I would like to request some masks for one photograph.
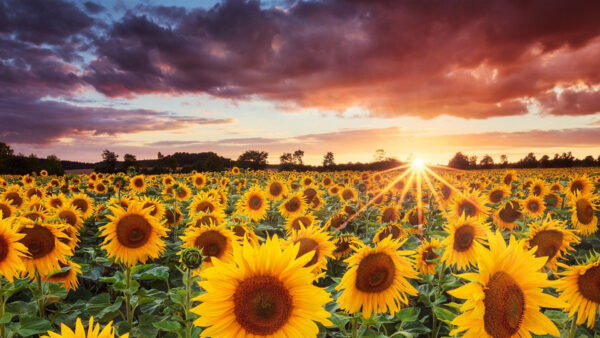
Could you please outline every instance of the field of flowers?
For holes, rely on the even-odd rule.
[[[532,336],[599,337],[600,271],[600,240],[598,232],[600,169],[566,169],[451,171],[415,165],[382,172],[289,172],[232,170],[220,173],[201,173],[148,176],[132,174],[98,174],[51,177],[45,173],[0,177],[0,337],[44,336],[55,337],[234,337],[238,336],[313,337],[528,337]]]

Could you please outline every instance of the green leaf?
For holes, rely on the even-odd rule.
[[[168,267],[164,266],[158,266],[145,271],[144,271],[134,277],[137,279],[142,280],[157,280],[168,281],[169,277],[169,271]]]
[[[420,314],[420,309],[416,307],[408,307],[410,308],[405,308],[400,310],[397,314],[396,317],[399,321],[404,322],[412,322],[418,320],[419,312]]]
[[[24,315],[20,317],[19,323],[19,327],[17,333],[22,336],[26,337],[35,335],[45,333],[52,329],[51,323],[47,320],[34,316]]]
[[[152,325],[160,330],[168,332],[174,332],[178,331],[181,327],[181,326],[178,322],[174,321],[162,320],[164,321],[157,322],[153,322]]]
[[[443,307],[437,306],[433,306],[433,311],[437,318],[447,324],[450,324],[452,320],[456,317],[456,314],[447,309]]]

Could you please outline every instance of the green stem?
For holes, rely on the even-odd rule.
[[[191,338],[192,330],[192,324],[190,320],[191,300],[191,289],[192,285],[191,274],[191,269],[187,268],[186,273],[186,306],[185,310],[186,328],[186,338]]]
[[[575,336],[576,331],[577,327],[576,322],[576,316],[574,315],[571,321],[571,326],[570,328],[568,337],[570,338],[574,338]]]
[[[358,338],[358,327],[357,329],[358,316],[357,318],[355,314],[351,319],[352,331],[352,338]]]
[[[37,302],[38,304],[39,314],[41,318],[45,318],[45,290],[44,290],[40,274],[39,273],[36,268],[35,275],[35,276],[40,294],[40,296]]]
[[[126,272],[126,288],[125,292],[126,310],[127,321],[131,330],[132,327],[133,319],[133,312],[131,308],[131,292],[130,288],[131,284],[131,267],[127,265]]]
[[[5,311],[4,290],[3,289],[0,295],[0,303],[1,301],[0,310],[0,318],[2,318],[5,312]],[[6,337],[5,328],[5,324],[0,324],[0,337],[4,338]],[[3,279],[4,278],[0,277],[0,290],[2,289],[3,285]]]

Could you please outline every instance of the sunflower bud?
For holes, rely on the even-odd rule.
[[[203,256],[201,250],[200,250],[196,248],[187,248],[182,251],[181,256],[182,261],[186,268],[191,269],[196,269],[200,267],[203,261]]]

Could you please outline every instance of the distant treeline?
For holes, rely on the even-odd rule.
[[[523,158],[515,162],[508,162],[506,155],[500,155],[500,162],[494,162],[493,158],[489,155],[485,155],[478,161],[478,156],[469,156],[459,152],[448,162],[448,167],[459,169],[481,169],[504,168],[556,168],[579,167],[587,167],[600,166],[600,155],[595,159],[591,154],[582,159],[578,159],[573,156],[571,152],[564,152],[561,154],[556,154],[552,157],[545,155],[538,159],[533,153],[530,153]]]

